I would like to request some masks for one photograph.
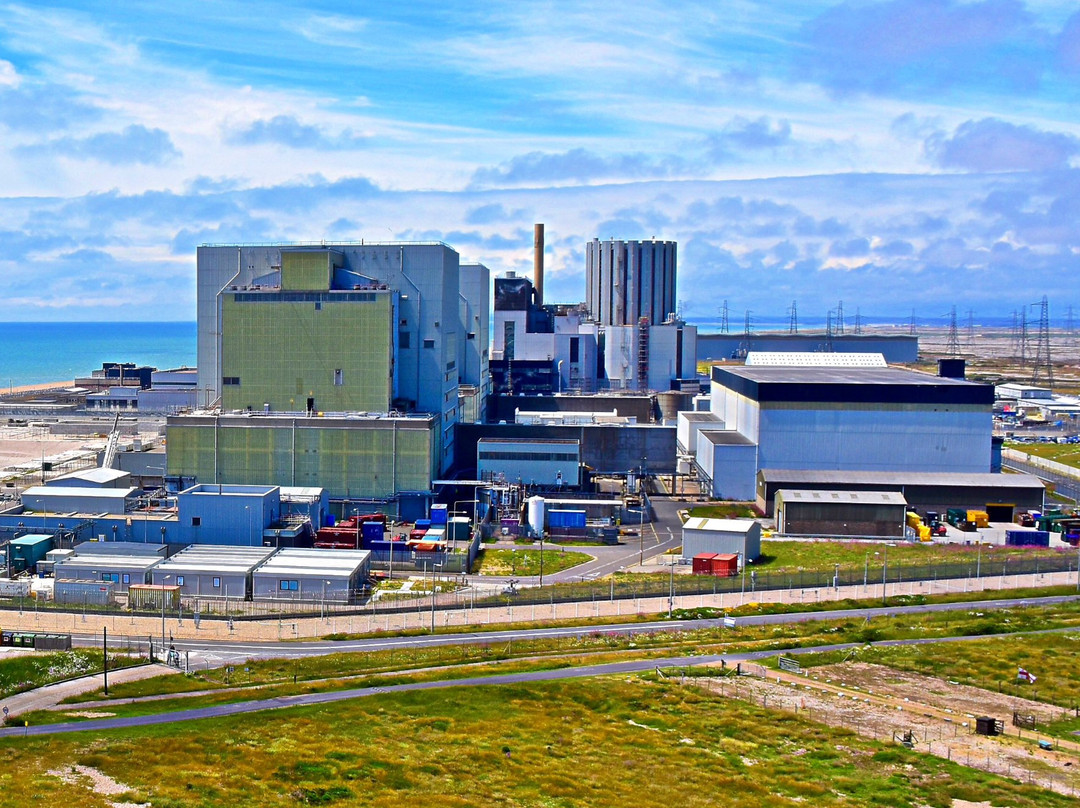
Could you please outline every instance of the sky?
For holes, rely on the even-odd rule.
[[[1008,317],[1047,296],[1053,321],[1080,304],[1080,12],[1075,2],[1000,0],[633,2],[274,2],[85,2],[0,3],[0,321],[195,320],[195,248],[206,243],[439,240],[497,272],[531,269],[533,222],[547,225],[547,301],[583,300],[585,243],[593,238],[677,240],[680,311],[690,322],[715,323],[726,300],[732,322],[783,320],[795,300],[800,318],[822,320],[843,301],[845,315],[944,322],[953,306],[966,318]]]

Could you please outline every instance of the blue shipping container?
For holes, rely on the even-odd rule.
[[[384,531],[382,523],[376,522],[361,523],[361,534],[364,541],[379,540],[383,539]]]
[[[1050,535],[1048,531],[1014,530],[1008,530],[1006,533],[1006,544],[1010,546],[1036,546],[1049,547]]]
[[[447,505],[443,504],[433,504],[430,511],[431,523],[434,526],[441,526],[447,524],[447,515],[448,517]]]
[[[558,510],[552,509],[547,512],[547,519],[549,528],[586,528],[586,512],[583,510]]]
[[[432,525],[432,519],[418,519],[415,523],[415,528],[419,530],[425,530],[429,529]]]

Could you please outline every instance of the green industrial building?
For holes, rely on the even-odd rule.
[[[327,417],[295,415],[269,415],[254,413],[175,415],[167,420],[168,476],[185,481],[196,479],[201,483],[256,484],[323,487],[332,499],[373,501],[391,513],[406,517],[422,512],[430,496],[431,482],[438,474],[438,419],[429,415],[398,416],[348,415]]]
[[[221,294],[222,405],[225,410],[268,410],[282,412],[388,412],[393,396],[393,341],[397,296],[387,289],[367,288],[361,291],[332,289],[333,273],[342,256],[331,250],[283,252],[280,287],[226,291]]]

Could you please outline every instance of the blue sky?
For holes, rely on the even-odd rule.
[[[680,304],[689,320],[713,321],[724,299],[738,322],[747,308],[756,319],[783,318],[792,299],[803,316],[821,318],[842,299],[847,315],[940,318],[954,305],[979,317],[1004,317],[1047,294],[1055,320],[1080,301],[1080,12],[1074,2],[895,0],[879,2],[525,3],[121,2],[108,5],[64,1],[0,5],[0,320],[194,319],[194,248],[201,243],[440,239],[498,272],[530,266],[533,222],[548,225],[548,299],[582,300],[584,243],[591,238],[661,238],[679,241]]]

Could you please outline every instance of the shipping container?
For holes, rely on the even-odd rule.
[[[562,527],[571,528],[582,528],[586,527],[586,510],[572,510],[568,509],[562,510],[551,509],[547,511],[547,520],[549,528],[553,529]]]
[[[85,605],[106,606],[113,605],[115,601],[114,584],[110,582],[84,581],[56,581],[54,588],[54,599],[57,604],[72,605]],[[133,585],[129,589],[134,589],[137,585]]]
[[[133,610],[140,610],[161,609],[164,601],[165,609],[175,610],[180,607],[182,586],[174,585],[146,584],[137,584],[129,587],[128,594],[129,607]]]
[[[724,577],[735,577],[738,573],[738,562],[739,558],[738,554],[716,554],[711,561],[711,570],[713,575]]]
[[[977,528],[989,528],[989,516],[986,511],[978,510],[968,510],[966,517],[968,521],[975,523]]]
[[[1006,545],[1011,546],[1036,546],[1049,547],[1050,533],[1047,531],[1023,530],[1006,530]]]
[[[459,541],[464,542],[469,540],[471,530],[471,526],[468,517],[451,517],[448,526],[448,535],[451,540],[457,542]]]
[[[431,521],[432,526],[446,526],[448,519],[447,504],[437,504],[432,505],[430,513]]]
[[[425,530],[429,529],[432,525],[432,519],[417,519],[414,526],[418,530]]]
[[[954,526],[954,527],[961,528],[962,524],[967,521],[967,510],[951,508],[946,511],[946,521]]]
[[[411,542],[419,541],[423,539],[427,533],[427,529],[422,529],[418,528],[413,530],[409,532],[408,540]]]
[[[692,572],[696,575],[712,575],[712,560],[717,555],[714,553],[701,553],[693,557],[692,562]]]
[[[9,550],[11,554],[11,564],[14,572],[32,571],[38,562],[44,559],[49,551],[53,548],[53,536],[44,534],[32,534],[13,539],[9,544]]]

